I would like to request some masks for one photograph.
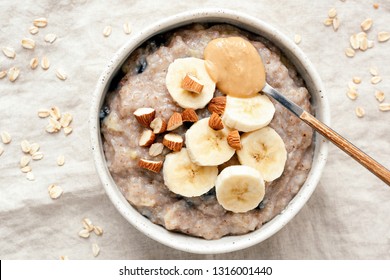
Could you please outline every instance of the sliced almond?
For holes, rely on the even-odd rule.
[[[155,157],[153,156],[157,156],[161,154],[164,148],[164,145],[161,143],[155,143],[151,145],[149,149],[149,155]]]
[[[361,27],[363,31],[367,31],[372,27],[373,21],[371,18],[369,18],[365,19],[361,24]]]
[[[346,48],[345,51],[346,56],[349,57],[353,57],[355,56],[355,52],[354,49],[350,48]]]
[[[2,142],[5,144],[9,144],[12,140],[12,139],[9,133],[5,131],[2,131],[0,134]]]
[[[208,109],[210,112],[211,113],[217,113],[218,115],[222,115],[225,109],[226,105],[226,96],[220,96],[212,98],[208,105]]]
[[[21,140],[21,148],[24,153],[29,153],[30,149],[31,151],[31,146],[29,142],[27,140],[23,140],[22,142]]]
[[[26,38],[22,39],[21,43],[23,47],[23,48],[28,49],[34,49],[35,47],[35,41],[29,38]]]
[[[85,229],[80,230],[78,234],[80,237],[85,238],[89,238],[90,234],[90,230],[89,232],[88,230],[84,228]]]
[[[33,154],[32,154],[31,158],[34,160],[39,160],[43,159],[44,155],[42,152],[37,152]]]
[[[332,24],[334,31],[337,31],[340,25],[340,21],[339,21],[338,17],[334,17],[336,18],[333,18]]]
[[[45,56],[43,56],[41,60],[41,65],[42,69],[46,70],[49,69],[50,65],[50,63],[49,59]]]
[[[3,52],[6,57],[14,59],[16,55],[16,54],[13,48],[9,47],[3,47],[2,50]]]
[[[383,103],[379,104],[379,107],[380,111],[390,111],[390,103]]]
[[[162,118],[156,117],[150,124],[150,128],[153,129],[153,133],[158,134],[165,132],[167,128],[167,123]]]
[[[30,65],[31,69],[36,69],[39,63],[38,58],[39,57],[35,57],[30,60]]]
[[[196,122],[198,121],[198,117],[197,114],[194,109],[188,108],[181,113],[182,121],[185,122]]]
[[[144,147],[149,147],[154,141],[156,137],[152,130],[148,129],[146,130],[144,130],[141,135],[139,141],[139,146]]]
[[[212,129],[216,130],[220,130],[224,128],[224,126],[221,118],[218,114],[214,112],[210,117],[209,120],[208,124]]]
[[[20,169],[23,173],[27,173],[32,171],[32,170],[31,166],[28,165]]]
[[[103,233],[103,229],[99,226],[94,226],[93,230],[94,232],[97,236],[101,236]]]
[[[18,78],[20,73],[20,69],[17,67],[13,67],[9,69],[8,73],[8,77],[11,82],[13,82]]]
[[[390,33],[385,31],[381,31],[380,33],[379,31],[377,37],[379,42],[384,42],[390,39]]]
[[[131,34],[132,30],[131,24],[128,22],[127,22],[123,24],[123,29],[124,33],[128,35],[129,34]]]
[[[30,163],[31,157],[29,156],[24,155],[24,157],[23,155],[20,161],[20,168],[22,168],[26,166]]]
[[[152,172],[159,173],[163,165],[163,161],[155,161],[143,159],[140,159],[138,163],[139,167],[152,171]]]
[[[198,79],[194,76],[190,74],[186,74],[182,81],[181,86],[183,89],[188,91],[193,92],[200,94],[202,91],[204,86],[200,81],[199,79]]]
[[[64,70],[58,69],[57,69],[55,73],[57,78],[63,81],[67,79],[67,75],[62,71]]]
[[[165,135],[164,134],[163,142],[164,146],[165,146],[169,149],[176,152],[176,151],[180,151],[183,145],[183,137],[178,134],[173,133],[169,133]]]
[[[63,191],[61,187],[55,184],[51,184],[48,188],[48,190],[50,198],[55,199],[57,199],[62,195]]]
[[[169,119],[167,125],[167,131],[172,131],[181,126],[183,123],[181,114],[175,111]]]
[[[242,147],[240,139],[240,135],[238,131],[236,130],[230,131],[227,137],[227,141],[229,145],[230,146],[234,149],[236,150],[240,150]]]
[[[105,26],[103,30],[103,35],[106,37],[110,36],[112,31],[112,27],[108,25],[109,26]]]
[[[82,221],[82,222],[84,229],[88,230],[88,232],[89,232],[93,231],[94,227],[94,225],[93,225],[91,220],[88,218],[84,218]]]
[[[141,125],[145,127],[149,127],[150,125],[150,124],[155,117],[155,109],[151,108],[139,108],[133,113],[137,120]]]
[[[355,113],[357,117],[361,118],[364,117],[365,113],[365,110],[361,107],[356,107],[355,109]]]
[[[59,123],[60,121],[61,126],[64,127],[68,127],[72,121],[73,119],[72,115],[69,113],[63,113],[61,117]]]
[[[38,27],[34,26],[30,26],[32,27],[29,27],[29,30],[30,34],[35,35],[39,32],[39,31]]]
[[[58,156],[56,161],[58,166],[63,166],[65,162],[65,158],[64,155],[60,155]]]
[[[32,171],[28,172],[26,174],[26,179],[30,181],[34,181],[35,179],[35,177]]]
[[[354,34],[350,36],[350,43],[351,47],[355,50],[359,49],[360,44],[356,34]]]
[[[377,83],[381,82],[382,78],[379,76],[375,76],[371,78],[371,83],[374,84],[379,84]]]
[[[51,44],[57,39],[57,38],[56,34],[52,33],[47,34],[44,38],[45,42],[47,42]]]
[[[38,116],[41,118],[45,118],[50,116],[50,110],[46,109],[39,109],[38,112]]]
[[[299,34],[295,34],[294,37],[294,41],[296,44],[300,44],[300,43],[302,39],[301,35]]]
[[[42,18],[38,18],[33,21],[34,26],[42,28],[47,26],[47,19],[44,17],[40,17]]]
[[[378,91],[375,92],[375,96],[378,101],[379,103],[380,101],[380,103],[384,101],[385,97],[385,95],[383,91],[376,90]]]
[[[6,77],[7,73],[7,70],[4,70],[0,71],[0,79],[4,79],[2,78]]]
[[[94,257],[97,257],[98,256],[100,252],[100,248],[99,248],[98,244],[94,243],[92,245],[92,250]]]

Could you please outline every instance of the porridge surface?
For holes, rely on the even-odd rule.
[[[106,100],[107,114],[102,122],[102,129],[104,149],[108,167],[114,180],[128,201],[144,216],[168,229],[207,239],[217,239],[223,236],[243,234],[256,229],[280,213],[299,190],[306,178],[311,167],[313,154],[312,143],[313,132],[309,127],[277,103],[273,102],[276,109],[275,115],[269,126],[276,130],[284,141],[288,155],[285,169],[282,176],[274,181],[266,184],[265,197],[258,207],[246,213],[235,213],[225,210],[216,199],[214,188],[202,196],[190,198],[180,196],[170,192],[164,184],[162,173],[157,174],[138,167],[138,159],[143,158],[153,160],[162,160],[170,151],[165,147],[161,155],[154,157],[149,156],[147,148],[138,146],[138,141],[143,129],[133,115],[135,110],[142,107],[150,107],[156,109],[156,115],[168,120],[173,112],[183,112],[182,108],[175,104],[167,90],[165,80],[168,67],[176,58],[192,57],[203,58],[203,50],[211,39],[232,36],[239,36],[249,39],[261,55],[267,75],[267,82],[307,111],[311,111],[309,95],[302,80],[276,48],[262,38],[242,31],[234,27],[220,24],[209,27],[194,25],[180,29],[168,35],[169,40],[160,46],[158,41],[154,40],[136,50],[122,68],[125,75],[120,81],[116,89],[110,92]],[[232,159],[220,166],[220,170],[230,165],[239,163],[235,154]],[[201,109],[196,111],[200,119],[210,115],[207,109]],[[184,136],[189,126],[185,124],[174,131]],[[157,135],[156,142],[162,142],[162,136]],[[217,89],[215,95],[221,95]]]

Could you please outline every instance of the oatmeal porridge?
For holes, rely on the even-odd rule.
[[[264,65],[267,83],[278,90],[307,111],[311,111],[310,96],[303,81],[294,68],[275,46],[263,38],[226,24],[195,24],[156,36],[134,51],[122,67],[122,71],[112,83],[101,112],[101,126],[104,150],[109,170],[115,182],[131,205],[147,218],[169,230],[207,239],[217,239],[227,235],[240,235],[255,230],[282,212],[304,183],[311,168],[313,153],[313,131],[279,104],[262,95],[254,95],[252,104],[253,112],[244,112],[244,117],[235,115],[246,102],[230,96],[225,97],[213,80],[185,69],[189,65],[194,68],[205,59],[204,52],[209,43],[215,39],[235,37],[248,39],[260,56]],[[227,194],[219,190],[220,186],[230,184],[232,180],[230,169],[244,165],[253,170],[245,170],[246,177],[262,183],[256,194],[246,198],[252,202],[250,208],[227,206]],[[249,156],[258,142],[278,144],[278,150],[267,154],[280,163],[278,168],[261,167],[258,173],[255,160]],[[223,155],[208,151],[210,145],[202,136],[210,133],[219,137],[214,139],[219,150],[224,150]],[[264,123],[254,122],[248,116],[256,111],[256,102],[262,105],[260,115]],[[201,174],[202,178],[181,177],[186,168],[194,174]],[[187,188],[187,184],[203,184],[195,190]],[[179,79],[175,79],[174,71],[187,73]],[[184,91],[191,91],[187,99],[179,95]],[[242,169],[236,168],[238,179]],[[253,200],[258,193],[258,200]],[[265,147],[262,152],[268,153]]]

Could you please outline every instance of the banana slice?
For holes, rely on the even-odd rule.
[[[273,104],[267,96],[258,94],[257,96],[246,98],[239,98],[235,97],[227,96],[225,110],[222,119],[225,124],[231,128],[233,128],[243,132],[247,132],[256,130],[266,126],[270,123],[273,117],[275,112],[275,108]]]
[[[226,127],[217,131],[213,129],[209,126],[209,118],[205,118],[193,124],[187,131],[185,135],[186,141],[186,145],[190,159],[195,163],[201,166],[217,166],[229,160],[234,155],[235,151],[232,147],[229,146],[227,139],[228,135],[231,130]]]
[[[164,163],[163,171],[164,183],[169,189],[171,191],[182,196],[189,197],[199,196],[207,192],[213,187],[218,174],[218,168],[215,166],[198,166],[191,161],[188,155],[186,148],[182,148],[180,152],[176,152],[166,155]]]
[[[260,172],[265,181],[270,182],[280,177],[283,172],[287,158],[287,152],[283,140],[275,130],[269,127],[265,127],[261,129],[248,133],[244,133],[241,138],[242,149],[237,151],[238,158],[240,163],[254,168]]]
[[[213,97],[215,89],[215,83],[210,77],[205,67],[205,62],[204,60],[192,57],[182,58],[174,60],[175,61],[169,65],[166,77],[166,85],[169,92],[173,99],[183,108],[201,109],[205,107]],[[194,92],[183,89],[183,80],[187,77],[192,77],[193,82],[203,85],[202,89],[199,93],[195,91]]]
[[[240,165],[234,165],[223,169],[221,173],[218,176],[215,183],[216,189],[216,196],[219,203],[227,210],[237,213],[243,213],[256,208],[263,199],[265,192],[265,183],[260,173],[252,167]]]

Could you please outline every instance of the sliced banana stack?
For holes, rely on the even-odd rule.
[[[287,158],[287,153],[284,142],[277,132],[270,127],[266,127],[252,132],[244,133],[241,137],[242,149],[237,151],[239,162],[243,165],[249,166],[254,168],[260,172],[265,181],[270,182],[280,177],[283,172]]]
[[[166,79],[166,85],[169,92],[174,101],[178,103],[178,105],[184,108],[200,109],[205,107],[213,97],[215,89],[215,83],[210,77],[205,67],[205,62],[204,60],[192,57],[175,59],[168,68]]]
[[[267,96],[259,94],[253,97],[241,98],[227,96],[225,110],[222,119],[225,124],[231,128],[233,128],[243,132],[247,132],[256,130],[266,126],[270,123],[273,117],[275,112],[275,108],[273,104]]]
[[[189,197],[199,196],[207,192],[213,187],[218,174],[218,168],[215,166],[199,166],[192,162],[189,157],[186,148],[182,148],[180,152],[176,152],[168,154],[165,159],[163,170],[164,183],[169,189],[171,191],[182,196]]]
[[[226,127],[218,131],[213,129],[209,126],[209,118],[205,118],[193,124],[187,131],[185,135],[185,142],[191,161],[201,166],[217,166],[229,160],[235,154],[235,149],[229,146],[227,139],[228,135],[231,130]]]
[[[215,182],[216,190],[216,196],[219,203],[227,210],[237,213],[241,213],[249,211],[257,207],[264,197],[265,193],[265,186],[264,181],[260,173],[252,167],[240,165],[234,165],[226,168],[219,174]]]

